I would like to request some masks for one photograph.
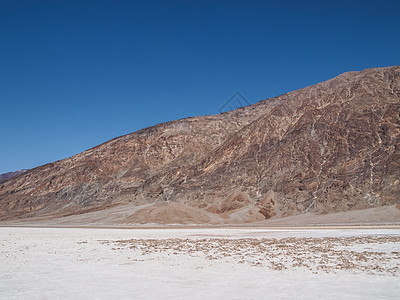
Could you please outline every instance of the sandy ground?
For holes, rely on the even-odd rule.
[[[122,229],[56,228],[21,228],[0,227],[0,299],[215,299],[397,299],[400,294],[400,229],[274,229],[252,228],[188,229]]]
[[[0,226],[14,225],[33,226],[80,226],[101,227],[108,226],[121,227],[156,226],[174,225],[178,224],[183,225],[233,226],[260,226],[264,227],[269,226],[300,226],[323,225],[336,225],[340,224],[355,225],[376,225],[391,224],[400,225],[400,211],[399,207],[395,205],[378,207],[361,210],[319,215],[314,213],[309,213],[281,218],[277,217],[261,221],[244,216],[250,212],[248,207],[234,211],[231,215],[225,215],[224,218],[217,214],[207,213],[202,210],[197,210],[184,208],[184,205],[170,204],[168,205],[146,205],[138,206],[131,204],[124,204],[98,211],[61,217],[48,216],[34,217],[4,221],[0,221]]]

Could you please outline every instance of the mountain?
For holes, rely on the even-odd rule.
[[[116,138],[72,157],[32,169],[18,176],[0,181],[0,220],[7,220],[27,218],[45,220],[68,216],[98,216],[96,222],[141,223],[235,223],[252,222],[306,214],[329,214],[400,204],[400,66],[345,73],[327,81],[232,111],[212,116],[195,117],[164,123]],[[110,215],[97,213],[107,211],[116,216],[110,219]]]
[[[26,169],[22,169],[22,170],[15,171],[13,172],[9,172],[2,174],[0,174],[0,180],[8,179],[14,177],[27,171]]]

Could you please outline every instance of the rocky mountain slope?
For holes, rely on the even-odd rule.
[[[323,214],[400,204],[400,66],[345,73],[325,82],[219,115],[190,118],[164,123],[114,139],[70,158],[38,167],[10,179],[0,181],[0,219],[7,220],[18,218],[52,218],[107,209],[115,206],[128,205],[133,208],[120,221],[127,223],[242,223],[302,214],[309,212]]]
[[[27,171],[26,169],[22,169],[22,170],[15,171],[13,172],[9,172],[1,174],[0,175],[0,180],[3,180],[11,178],[23,173],[23,172]]]

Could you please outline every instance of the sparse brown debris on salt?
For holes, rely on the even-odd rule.
[[[271,238],[241,238],[237,239],[221,238],[184,239],[177,238],[169,239],[137,239],[110,241],[104,240],[99,242],[113,246],[112,250],[124,251],[128,249],[138,256],[147,256],[163,252],[175,255],[202,256],[209,260],[225,260],[236,263],[247,263],[253,266],[269,268],[275,270],[280,270],[296,268],[302,268],[316,273],[321,272],[334,273],[338,270],[345,270],[356,273],[364,273],[374,275],[387,275],[400,276],[400,236],[365,236],[363,237],[335,237],[313,238],[302,238],[290,237],[281,239]],[[382,244],[385,251],[382,251]]]

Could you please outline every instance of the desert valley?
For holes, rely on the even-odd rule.
[[[146,299],[266,299],[398,299],[400,286],[400,66],[345,73],[325,82],[222,114],[190,118],[164,123],[116,138],[72,157],[20,172],[4,174],[0,182],[0,299],[97,299],[101,298]]]

